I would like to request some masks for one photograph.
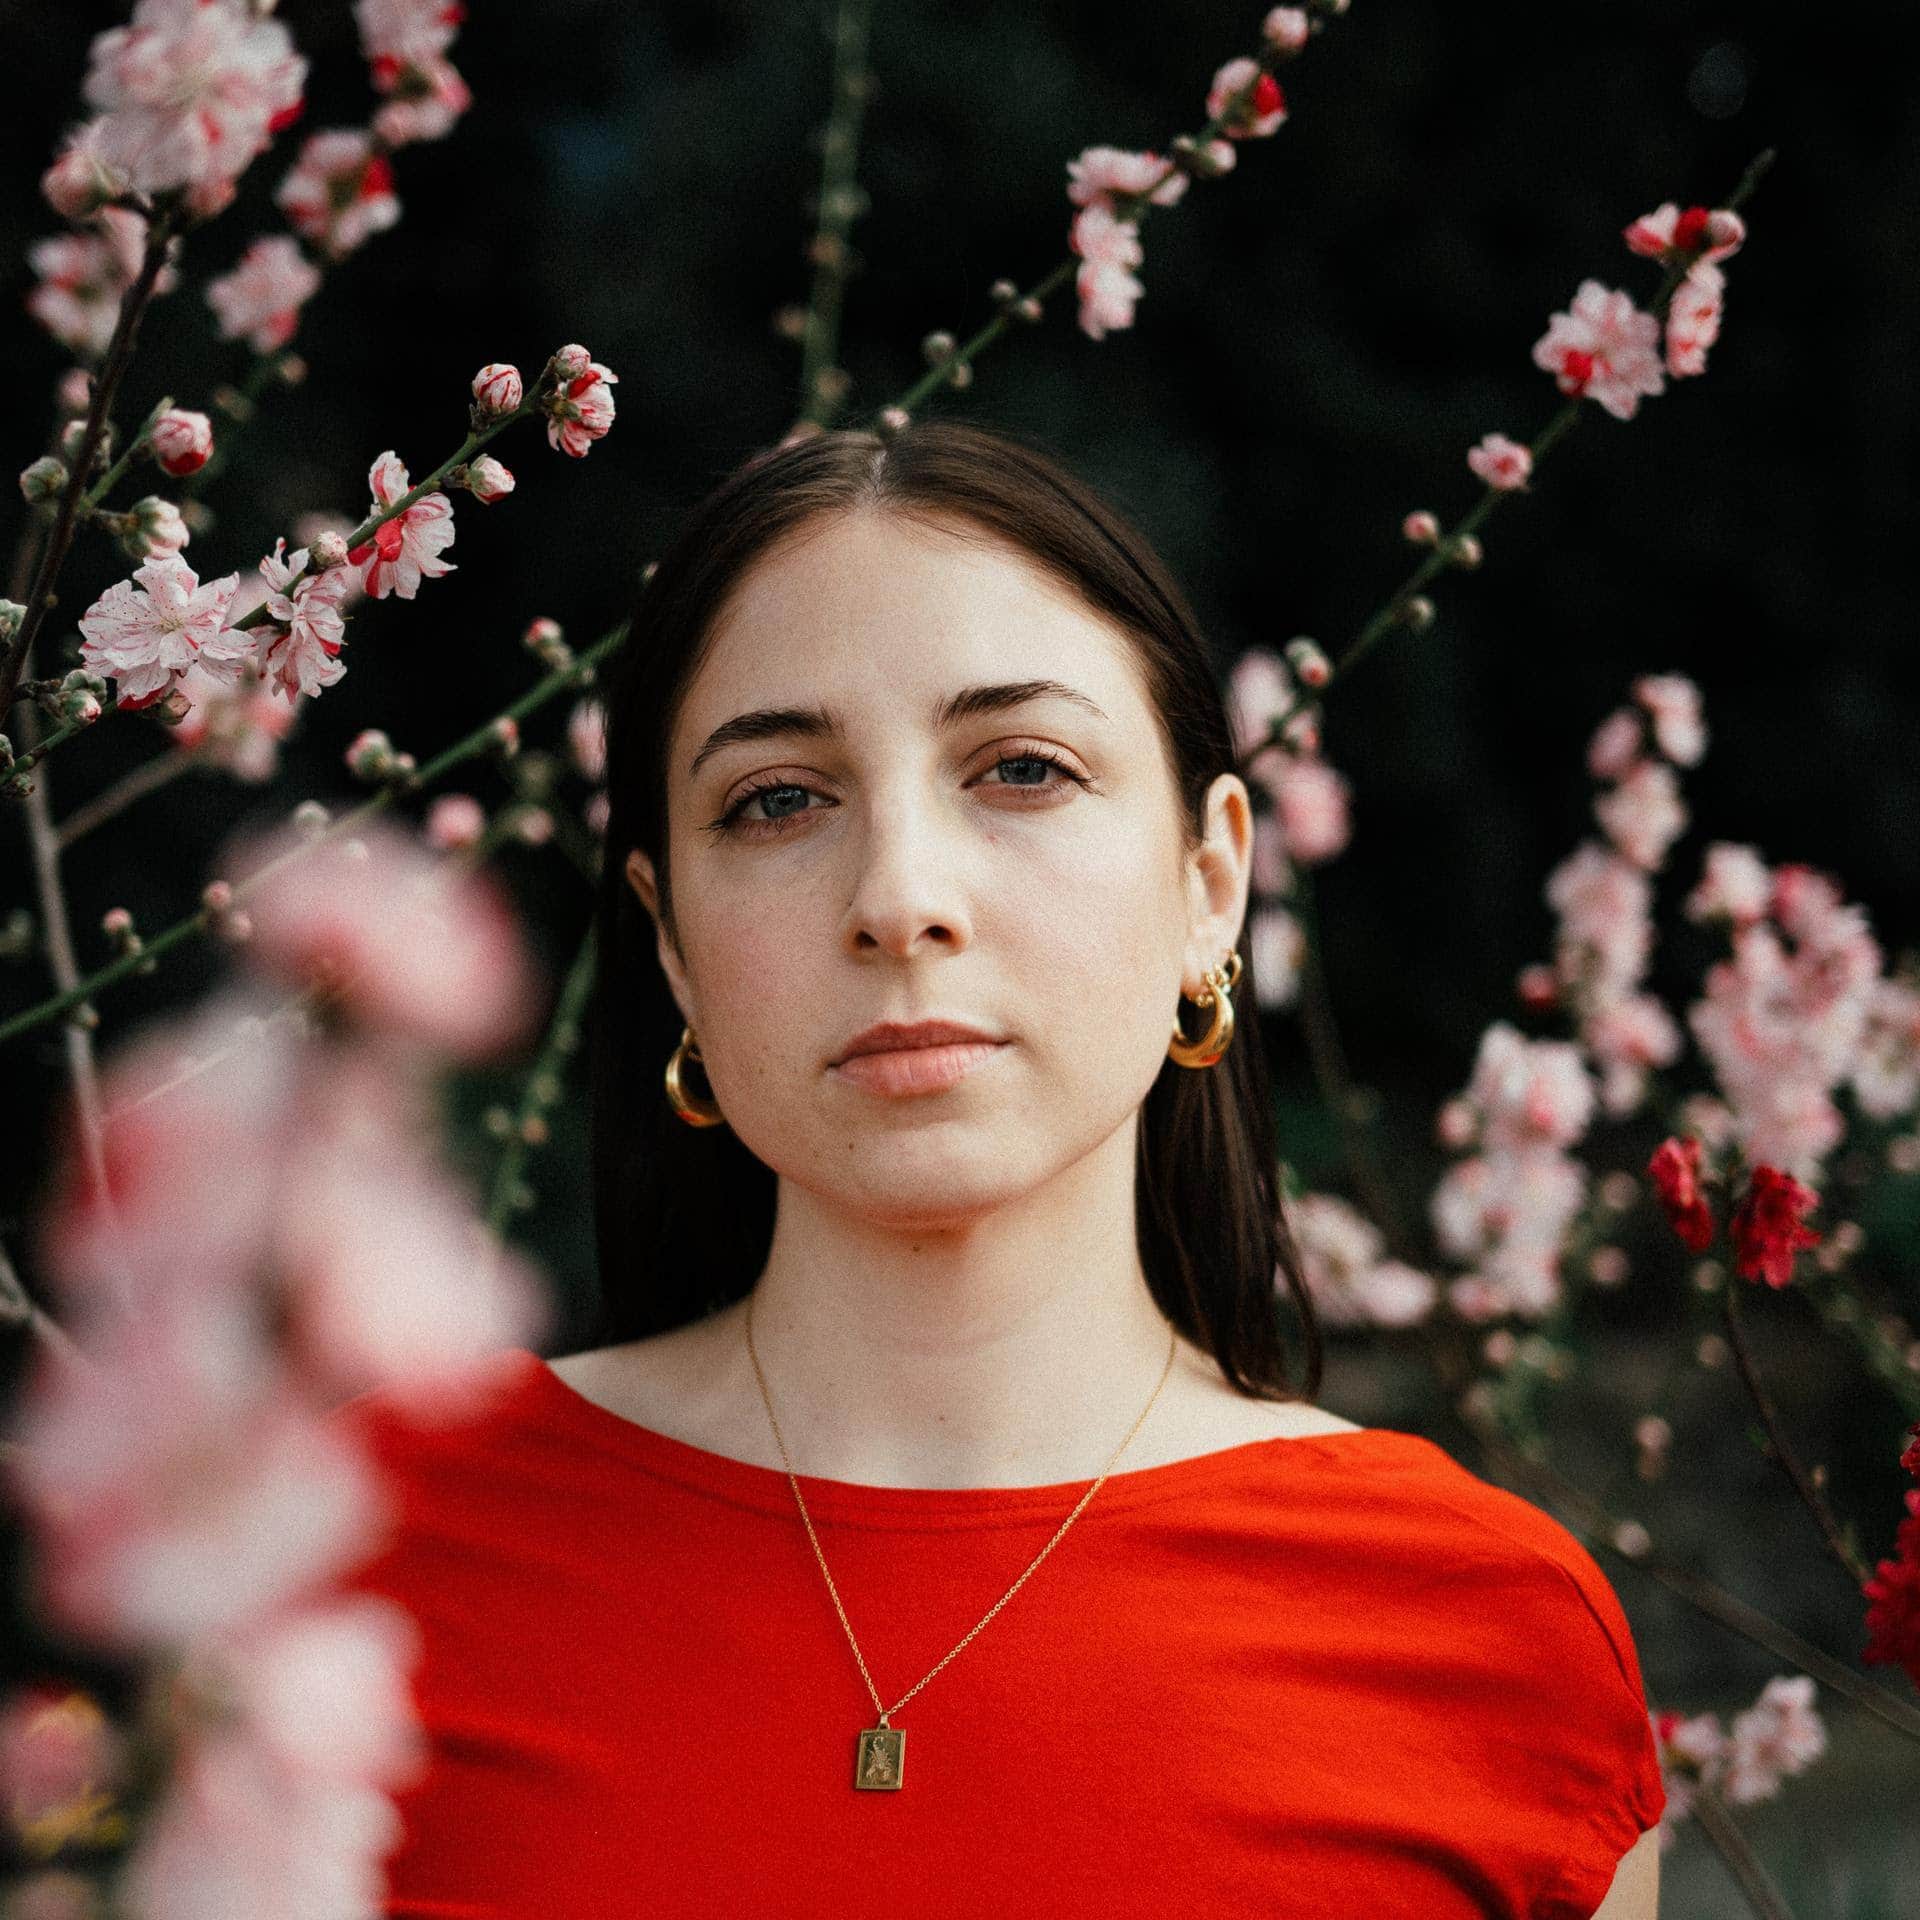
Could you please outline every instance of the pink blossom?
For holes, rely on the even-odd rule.
[[[1688,825],[1689,816],[1673,768],[1661,760],[1643,759],[1632,766],[1613,789],[1595,801],[1594,812],[1615,846],[1636,865],[1649,872],[1658,871],[1671,846]]]
[[[79,619],[83,662],[116,680],[117,705],[130,710],[145,708],[164,698],[195,661],[217,676],[234,682],[253,651],[250,635],[228,629],[228,607],[238,581],[237,573],[205,584],[178,553],[158,555],[145,561],[131,577],[110,587]]]
[[[1778,1676],[1768,1681],[1755,1705],[1736,1715],[1730,1725],[1719,1785],[1729,1804],[1743,1805],[1774,1796],[1785,1778],[1805,1770],[1827,1750],[1827,1734],[1814,1703],[1815,1682],[1809,1675]]]
[[[575,704],[569,717],[567,732],[570,750],[577,770],[590,782],[597,782],[605,777],[606,719],[604,703],[596,698],[585,698]]]
[[[217,316],[221,338],[246,337],[255,353],[266,354],[284,345],[297,329],[301,307],[321,285],[321,272],[303,256],[295,238],[283,234],[258,238],[249,246],[233,270],[207,284],[207,300]]]
[[[307,68],[283,23],[260,17],[239,0],[138,0],[129,25],[100,33],[93,42],[84,96],[106,115],[98,150],[142,191],[155,192],[179,186],[220,187],[239,176],[280,128],[298,116]]]
[[[1693,376],[1705,372],[1707,351],[1717,339],[1723,314],[1725,277],[1721,269],[1704,260],[1696,263],[1674,289],[1667,313],[1665,343],[1667,371],[1675,377]]]
[[[1602,1111],[1617,1119],[1637,1109],[1646,1094],[1649,1068],[1671,1066],[1681,1057],[1685,1036],[1665,1004],[1652,994],[1642,992],[1606,999],[1582,1022],[1581,1037],[1600,1072],[1599,1100]]]
[[[1293,679],[1283,659],[1270,648],[1255,646],[1241,651],[1229,676],[1228,704],[1235,757],[1243,760],[1268,738],[1274,725],[1295,703]]]
[[[1757,920],[1768,911],[1773,889],[1772,874],[1754,848],[1725,843],[1713,843],[1704,855],[1702,878],[1683,905],[1686,916],[1697,921],[1722,916],[1741,923]]]
[[[106,153],[107,122],[96,118],[73,130],[57,160],[42,174],[41,192],[56,211],[69,221],[85,220],[106,202],[129,191],[130,181]]]
[[[1636,307],[1629,295],[1589,278],[1581,283],[1569,311],[1553,314],[1547,333],[1534,345],[1534,363],[1554,375],[1561,393],[1590,397],[1618,419],[1629,420],[1636,416],[1641,396],[1659,395],[1664,389],[1658,319]]]
[[[382,1060],[349,1057],[310,1104],[298,1179],[283,1194],[275,1248],[283,1270],[295,1279],[289,1307],[302,1357],[336,1396],[381,1387],[393,1400],[433,1404],[444,1394],[448,1379],[479,1380],[504,1348],[534,1344],[550,1331],[546,1297],[537,1271],[526,1258],[503,1247],[484,1229],[473,1194],[396,1123],[392,1068]],[[416,1011],[411,1027],[458,1051],[472,1052],[476,1028],[435,1010],[431,1028]],[[461,985],[456,958],[412,967],[418,988]],[[522,970],[487,988],[492,994],[517,985],[523,1014],[531,1012],[531,978]],[[451,896],[471,883],[457,878],[424,883]],[[489,943],[505,955],[505,937],[495,931]],[[395,960],[384,960],[391,986]]]
[[[1130,268],[1141,264],[1143,256],[1137,229],[1132,221],[1117,216],[1106,201],[1092,201],[1075,217],[1070,230],[1070,246],[1085,260],[1098,265]]]
[[[1683,214],[1676,203],[1669,201],[1623,228],[1623,237],[1631,250],[1645,257],[1663,258],[1676,248],[1704,262],[1713,262],[1735,253],[1744,241],[1746,229],[1740,215],[1729,209],[1690,208]]]
[[[1288,55],[1298,54],[1307,44],[1311,29],[1308,13],[1302,8],[1278,6],[1271,9],[1263,20],[1261,30],[1262,38],[1277,50]]]
[[[121,299],[139,273],[149,225],[137,211],[110,206],[100,208],[92,220],[92,231],[56,235],[35,243],[27,255],[38,280],[25,302],[30,313],[52,336],[75,353],[96,360],[105,354],[116,325]],[[154,280],[155,297],[171,292],[178,284],[177,268],[166,263]],[[177,249],[169,242],[169,257]]]
[[[368,60],[419,61],[446,53],[466,16],[466,7],[458,0],[357,0],[354,9],[364,55]]]
[[[1255,907],[1248,917],[1250,950],[1249,959],[1255,974],[1258,1004],[1264,1009],[1293,1005],[1297,1001],[1306,946],[1304,933],[1296,916],[1280,905],[1265,904]]]
[[[1205,103],[1209,122],[1220,120],[1223,114],[1229,114],[1220,130],[1230,138],[1271,136],[1287,118],[1285,97],[1277,81],[1250,57],[1242,56],[1223,64],[1213,77]],[[1236,107],[1231,103],[1251,86],[1251,96]]]
[[[1590,739],[1587,751],[1587,769],[1596,779],[1617,780],[1624,776],[1639,757],[1644,731],[1642,718],[1630,708],[1620,707],[1609,714]]]
[[[400,204],[395,194],[391,163],[365,130],[347,128],[318,131],[308,137],[294,166],[283,179],[274,197],[298,234],[337,259],[353,251],[373,235],[393,227],[400,218]]]
[[[213,432],[209,417],[205,413],[183,409],[170,409],[161,415],[151,431],[148,441],[157,462],[169,476],[182,477],[196,471],[206,463],[213,449]]]
[[[513,474],[501,462],[489,455],[482,455],[467,465],[465,488],[482,504],[490,504],[512,493],[516,484]]]
[[[471,92],[463,78],[449,62],[436,54],[409,61],[378,58],[370,69],[376,90],[389,97],[372,118],[373,132],[391,149],[444,137],[472,105]]]
[[[33,1516],[40,1552],[34,1566],[37,1603],[57,1628],[118,1652],[160,1651],[232,1625],[352,1563],[385,1517],[383,1493],[343,1438],[285,1392],[242,1293],[189,1295],[176,1286],[145,1297],[140,1317],[105,1321],[88,1337],[87,1364],[43,1360],[28,1382],[10,1471]]]
[[[1165,206],[1177,204],[1188,187],[1188,175],[1177,167],[1169,174],[1167,160],[1153,151],[1137,152],[1104,144],[1085,148],[1079,156],[1067,162],[1069,200],[1078,207],[1104,202],[1111,212],[1114,199],[1146,193],[1151,187],[1150,204]]]
[[[1467,455],[1468,467],[1486,484],[1498,491],[1524,489],[1532,471],[1532,456],[1529,447],[1495,431],[1486,435]]]
[[[509,363],[488,363],[475,376],[472,385],[473,396],[481,410],[491,416],[514,412],[523,404],[524,394],[522,377],[517,367]]]
[[[405,1837],[403,1823],[391,1797],[378,1786],[288,1768],[247,1734],[213,1730],[185,1743],[162,1800],[125,1870],[128,1897],[143,1920],[206,1920],[209,1915],[371,1916],[383,1910],[386,1888],[385,1861]]]
[[[1654,736],[1661,752],[1674,764],[1691,768],[1703,757],[1707,738],[1701,711],[1701,693],[1696,683],[1681,674],[1642,675],[1632,684],[1635,697],[1652,717]]]
[[[382,521],[368,541],[349,550],[350,563],[361,570],[366,590],[378,599],[397,593],[402,599],[415,599],[421,580],[441,577],[457,568],[439,556],[456,538],[451,503],[446,494],[435,490],[421,496],[399,514]],[[408,471],[391,449],[379,456],[370,468],[369,481],[376,512],[390,508],[411,490]]]
[[[486,813],[480,802],[472,795],[461,793],[444,793],[436,798],[430,807],[423,823],[423,833],[427,844],[443,852],[476,846],[483,837],[486,825]]]
[[[1350,841],[1349,784],[1337,770],[1316,756],[1281,754],[1271,784],[1289,858],[1302,865],[1322,864],[1342,852]]]
[[[1505,1021],[1497,1021],[1484,1032],[1465,1096],[1481,1116],[1481,1138],[1490,1149],[1515,1150],[1541,1145],[1564,1149],[1577,1143],[1590,1125],[1594,1108],[1594,1085],[1577,1047],[1565,1041],[1529,1040]]]
[[[1643,975],[1652,945],[1651,918],[1652,886],[1645,872],[1603,842],[1584,841],[1548,877],[1543,897],[1560,918],[1555,970],[1567,985],[1599,1001],[1633,986]]]
[[[1145,291],[1142,282],[1124,267],[1110,262],[1084,260],[1076,272],[1076,290],[1080,303],[1078,321],[1082,331],[1095,340],[1103,339],[1109,331],[1132,326],[1135,305]]]
[[[549,415],[547,430],[550,446],[575,458],[585,458],[592,444],[606,435],[615,417],[615,401],[610,389],[619,378],[599,362],[591,361],[585,371],[560,383],[542,402]]]
[[[1474,1155],[1456,1162],[1442,1177],[1429,1198],[1430,1221],[1443,1252],[1473,1265],[1446,1285],[1448,1304],[1465,1318],[1482,1321],[1508,1313],[1539,1320],[1560,1304],[1563,1294],[1559,1265],[1568,1230],[1586,1198],[1587,1178],[1581,1164],[1553,1146],[1535,1145]]]
[[[1319,1316],[1326,1325],[1407,1327],[1422,1322],[1437,1303],[1439,1289],[1432,1277],[1385,1257],[1382,1237],[1377,1228],[1347,1202],[1331,1194],[1309,1192],[1289,1198],[1285,1210],[1301,1259],[1302,1275]]]
[[[445,868],[398,828],[368,820],[349,841],[324,843],[264,876],[246,901],[255,925],[247,956],[262,970],[302,988],[328,990],[357,1024],[465,1059],[492,1057],[523,1042],[537,997],[531,970],[506,904],[489,876]],[[232,857],[250,868],[261,867],[292,844],[285,831],[243,841]]]
[[[1920,1099],[1920,986],[1908,979],[1888,977],[1875,981],[1867,997],[1865,1026],[1849,1076],[1860,1109],[1871,1118],[1884,1121],[1904,1117]]]
[[[268,681],[291,703],[303,694],[311,696],[338,682],[347,669],[338,656],[344,643],[345,625],[342,604],[351,575],[346,567],[315,573],[305,572],[310,554],[303,548],[286,557],[284,537],[276,539],[274,551],[259,562],[259,574],[272,591],[265,603],[273,624],[257,628],[260,666]]]
[[[1255,895],[1276,899],[1292,894],[1296,878],[1281,824],[1273,812],[1262,810],[1254,814],[1251,883]]]
[[[258,785],[272,778],[279,768],[279,745],[295,722],[295,707],[270,688],[257,661],[233,684],[216,680],[194,665],[178,682],[177,691],[192,704],[189,713],[169,729],[169,739],[176,750],[187,752],[245,782]]]

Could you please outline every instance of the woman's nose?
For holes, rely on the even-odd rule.
[[[967,902],[970,863],[959,841],[959,818],[923,792],[903,794],[897,786],[885,795],[875,792],[870,811],[853,837],[855,869],[845,920],[848,943],[857,950],[873,946],[902,958],[926,941],[959,948],[970,938],[971,917]]]

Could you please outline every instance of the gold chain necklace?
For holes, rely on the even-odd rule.
[[[962,1640],[891,1708],[883,1708],[830,1574],[780,1431],[753,1341],[752,1327],[753,1295],[748,1294],[745,1324],[748,1350],[790,1482],[817,1559],[879,1718],[876,1726],[858,1731],[854,1787],[861,1789],[899,1789],[903,1784],[905,1730],[889,1726],[890,1718],[970,1642],[1019,1589],[1092,1499],[1157,1399],[1176,1357],[1177,1335],[1170,1325],[1169,1356],[1152,1396],[1100,1474],[1050,1540],[1009,1589]]]

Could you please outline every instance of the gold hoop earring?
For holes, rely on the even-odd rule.
[[[1179,1066],[1202,1069],[1218,1063],[1231,1041],[1236,1023],[1230,994],[1243,972],[1241,956],[1234,950],[1226,961],[1207,970],[1201,992],[1196,996],[1181,995],[1183,999],[1192,998],[1197,1005],[1214,1009],[1208,1031],[1197,1039],[1188,1039],[1176,1018],[1168,1054]]]
[[[684,1071],[686,1062],[703,1063],[692,1026],[686,1025],[680,1042],[667,1062],[665,1073],[666,1092],[672,1107],[682,1120],[695,1127],[706,1127],[720,1124],[725,1120],[716,1102],[692,1093],[685,1082]]]

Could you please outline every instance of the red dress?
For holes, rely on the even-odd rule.
[[[1256,1442],[1112,1476],[1016,1595],[896,1716],[906,1737],[899,1790],[854,1788],[858,1734],[877,1720],[783,1471],[736,1461],[632,1423],[584,1398],[533,1353],[518,1348],[460,1423],[422,1428],[378,1392],[347,1402],[330,1416],[372,1448],[397,1492],[398,1527],[349,1584],[402,1601],[424,1629],[413,1694],[429,1735],[429,1769],[397,1797],[405,1835],[389,1863],[390,1915],[410,1920],[600,1920],[889,1913],[936,1920],[1041,1912],[1054,1920],[1258,1916],[1260,1920],[1589,1920],[1624,1851],[1661,1816],[1665,1796],[1631,1631],[1605,1576],[1573,1535],[1531,1503],[1475,1477],[1429,1440],[1389,1428]],[[1002,1597],[1092,1482],[1008,1489],[888,1489],[800,1475],[809,1513],[882,1702],[892,1706]]]

